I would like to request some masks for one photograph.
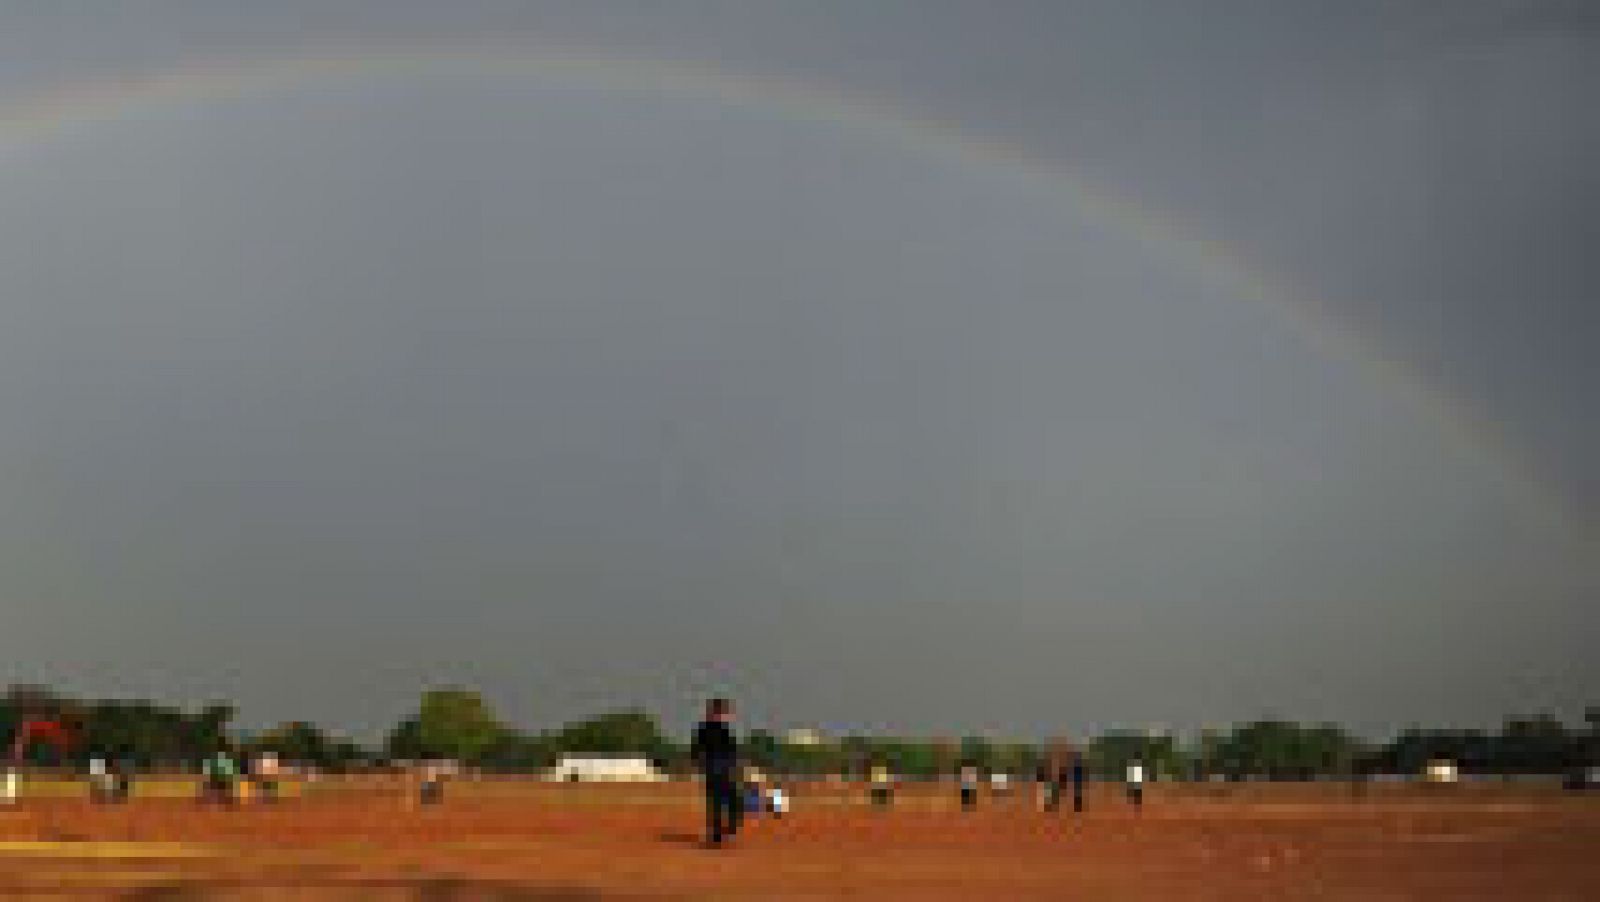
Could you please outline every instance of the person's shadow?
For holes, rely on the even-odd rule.
[[[706,839],[701,834],[678,831],[665,831],[657,834],[657,839],[662,842],[679,845],[700,846],[706,845]]]

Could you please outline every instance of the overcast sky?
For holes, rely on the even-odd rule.
[[[91,695],[237,699],[249,724],[301,715],[364,733],[393,724],[432,683],[479,686],[509,719],[530,727],[637,702],[678,724],[707,691],[731,693],[755,724],[1018,734],[1225,722],[1265,715],[1336,719],[1379,732],[1415,721],[1480,725],[1545,709],[1570,716],[1598,700],[1600,312],[1600,12],[1588,2],[691,2],[2,2],[0,10],[0,341],[0,679],[56,683]],[[745,100],[656,89],[635,74],[600,81],[438,62],[308,78],[229,98],[139,104],[44,134],[7,116],[44,92],[115,84],[197,63],[486,45],[502,56],[593,53],[624,73],[690,62],[757,89]],[[767,101],[774,83],[854,99],[1071,171],[1281,285],[1276,301],[1152,237],[1135,219],[1086,202],[1069,181],[972,157],[946,138]],[[1308,333],[1295,303],[1397,364],[1378,369]]]

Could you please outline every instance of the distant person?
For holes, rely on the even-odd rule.
[[[1033,778],[1036,805],[1042,811],[1052,811],[1052,794],[1051,789],[1054,783],[1054,778],[1052,762],[1046,758],[1036,763]]]
[[[280,761],[274,752],[261,752],[252,763],[250,776],[255,785],[257,795],[262,802],[271,803],[277,801],[281,774]]]
[[[1129,802],[1137,809],[1142,809],[1143,789],[1146,776],[1144,764],[1136,759],[1128,764],[1126,772],[1126,791]]]
[[[994,771],[990,777],[990,786],[991,792],[994,796],[1003,798],[1009,795],[1011,790],[1010,775],[1004,771]]]
[[[226,750],[219,749],[215,754],[206,759],[202,766],[203,785],[201,799],[222,804],[232,804],[235,798],[235,784],[238,777],[238,767]]]
[[[443,802],[444,784],[449,769],[443,762],[435,761],[429,761],[422,767],[418,792],[418,802],[423,805],[436,805]]]
[[[702,775],[707,804],[708,842],[711,846],[721,846],[725,840],[737,834],[741,821],[742,808],[738,782],[739,759],[737,742],[730,725],[733,715],[732,704],[725,698],[713,698],[706,703],[704,719],[695,728],[690,747],[690,757]]]
[[[131,796],[134,772],[137,764],[127,756],[123,755],[115,759],[112,766],[113,799],[119,803],[127,802]]]
[[[871,768],[869,774],[869,798],[875,808],[886,809],[892,804],[894,791],[894,775],[886,765],[878,763]]]
[[[761,814],[766,807],[766,797],[764,785],[764,776],[760,770],[752,766],[744,769],[742,785],[742,810],[744,815],[748,816]]]
[[[1087,774],[1083,758],[1081,754],[1075,752],[1071,755],[1070,764],[1070,779],[1072,790],[1074,813],[1082,813],[1084,809],[1084,797]]]
[[[979,769],[969,762],[961,767],[958,774],[960,804],[963,810],[974,810],[977,806],[980,777]]]
[[[1059,810],[1062,799],[1070,782],[1070,759],[1064,755],[1053,755],[1044,760],[1039,766],[1036,776],[1042,796],[1042,809],[1047,812],[1054,812]]]
[[[88,767],[88,778],[91,801],[100,804],[107,804],[113,801],[115,797],[115,788],[112,775],[105,758],[99,755],[89,758]]]
[[[775,783],[768,791],[768,803],[770,812],[775,819],[781,819],[788,811],[789,803],[787,794],[781,785]]]

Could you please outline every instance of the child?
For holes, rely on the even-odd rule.
[[[996,771],[990,775],[990,781],[991,793],[997,797],[1004,797],[1010,794],[1010,783],[1009,774],[1003,771]]]
[[[107,804],[115,799],[116,790],[105,759],[99,756],[95,756],[90,759],[88,764],[90,797],[93,802],[100,804]]]
[[[768,799],[770,811],[775,819],[781,819],[788,810],[788,798],[781,786],[773,785],[768,793]]]
[[[1141,762],[1137,759],[1129,763],[1126,773],[1126,788],[1129,801],[1136,809],[1142,808],[1143,785],[1145,778],[1145,769]]]
[[[960,803],[963,810],[975,810],[977,803],[980,778],[978,768],[974,765],[969,763],[962,766],[959,772],[960,798]]]
[[[256,787],[257,793],[261,801],[267,803],[276,802],[278,795],[278,782],[280,774],[279,760],[276,754],[271,752],[263,752],[257,756],[251,769],[251,775]]]
[[[238,774],[237,767],[225,750],[220,750],[203,763],[203,783],[202,800],[213,801],[222,804],[231,804],[234,800],[235,781]]]
[[[428,762],[422,769],[419,790],[419,802],[423,805],[435,805],[442,802],[443,796],[444,781],[446,770],[444,766],[437,762]]]
[[[870,772],[869,796],[874,806],[881,809],[885,809],[889,807],[892,801],[893,791],[893,775],[886,766],[880,763],[873,766]]]
[[[1040,765],[1036,776],[1041,792],[1041,808],[1047,812],[1053,812],[1058,810],[1068,778],[1068,767],[1064,758],[1056,756],[1047,759]]]
[[[764,777],[760,771],[754,767],[747,767],[744,773],[743,788],[743,811],[750,816],[755,816],[761,813],[765,808],[765,793],[763,787]]]

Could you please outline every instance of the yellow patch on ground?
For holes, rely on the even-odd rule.
[[[195,858],[211,857],[220,853],[216,850],[199,844],[163,842],[90,841],[0,841],[0,855],[18,855],[67,858],[108,858],[131,859]]]

